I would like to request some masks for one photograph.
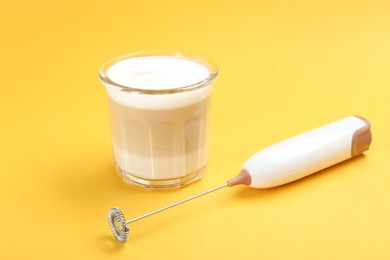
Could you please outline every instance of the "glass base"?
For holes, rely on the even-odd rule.
[[[116,168],[120,176],[126,183],[137,186],[147,189],[153,190],[162,189],[169,189],[178,188],[182,187],[202,178],[206,166],[205,166],[182,177],[171,179],[156,180],[154,179],[145,179],[138,177],[134,176],[134,175],[123,170],[116,163]]]

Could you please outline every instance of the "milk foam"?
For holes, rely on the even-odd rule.
[[[107,75],[110,80],[121,85],[134,88],[148,90],[153,90],[176,89],[195,84],[208,78],[210,74],[210,70],[206,65],[199,62],[181,57],[171,56],[147,56],[143,57],[135,57],[122,60],[110,66],[107,70]],[[209,96],[211,92],[211,87],[207,85],[201,88],[189,91],[165,95],[140,94],[123,91],[117,87],[113,87],[106,83],[107,88],[107,92],[110,98],[121,104],[144,109],[168,109],[190,105],[195,103]]]
[[[165,89],[179,88],[190,85],[195,84],[204,80],[209,76],[210,71],[206,65],[196,61],[174,56],[147,56],[143,57],[135,57],[119,61],[108,68],[107,75],[110,79],[120,85],[141,89],[152,89],[156,90]]]

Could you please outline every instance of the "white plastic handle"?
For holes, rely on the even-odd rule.
[[[250,180],[245,183],[240,182],[254,188],[267,188],[282,185],[294,181],[360,154],[369,148],[371,141],[370,123],[364,118],[357,116],[350,116],[307,132],[272,145],[256,153],[245,162],[241,175],[250,175]],[[234,183],[232,180],[228,181],[229,187],[240,183]]]

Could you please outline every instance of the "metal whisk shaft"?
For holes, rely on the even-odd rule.
[[[228,183],[224,183],[224,184],[197,194],[187,198],[171,204],[137,217],[130,220],[126,221],[122,212],[119,208],[115,207],[110,209],[108,215],[108,219],[109,225],[115,237],[118,241],[123,243],[127,242],[130,232],[129,228],[127,226],[128,224],[157,213],[173,207],[191,200],[209,193],[214,191],[225,187],[230,185]]]
[[[196,198],[214,191],[227,186],[229,185],[226,183],[224,184],[219,186],[203,192],[199,193],[195,195],[179,201],[166,206],[153,211],[140,216],[133,219],[129,220],[125,222],[126,225],[130,223],[134,222],[141,219],[157,213],[173,207],[188,201]]]

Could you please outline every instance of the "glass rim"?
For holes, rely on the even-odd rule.
[[[117,56],[111,59],[104,63],[100,69],[99,73],[99,77],[102,82],[115,87],[121,88],[121,90],[133,93],[142,94],[170,94],[191,91],[210,85],[217,77],[219,72],[217,66],[209,59],[201,55],[189,53],[182,52],[166,51],[156,51],[152,50],[148,51],[129,53]],[[134,86],[128,86],[122,85],[110,79],[107,74],[108,69],[114,64],[120,61],[132,58],[141,57],[147,57],[149,56],[166,56],[183,58],[196,61],[201,63],[207,66],[210,71],[208,77],[196,83],[179,87],[163,89],[146,89],[138,88]]]

